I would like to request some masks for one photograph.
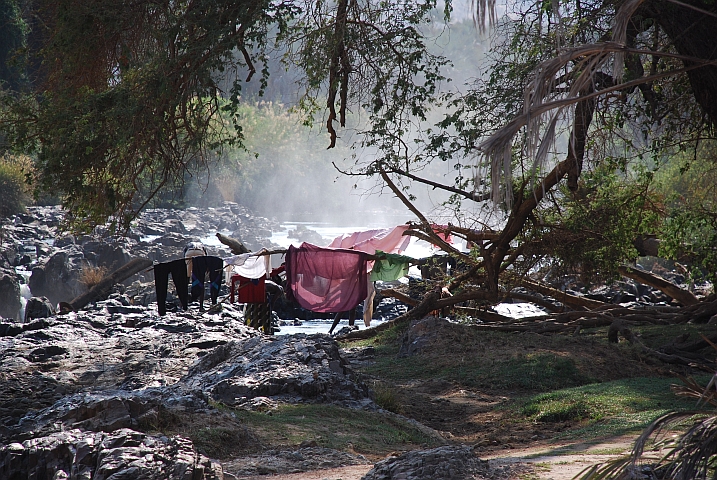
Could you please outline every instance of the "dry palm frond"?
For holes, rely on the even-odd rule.
[[[550,145],[554,139],[556,123],[567,107],[577,103],[620,90],[625,90],[669,76],[673,76],[707,65],[716,65],[717,61],[696,58],[665,52],[658,52],[628,47],[615,41],[596,44],[590,44],[566,50],[556,57],[542,63],[536,70],[536,74],[525,90],[524,112],[497,131],[476,148],[482,152],[490,166],[491,176],[491,199],[495,204],[503,198],[510,209],[512,185],[511,151],[513,140],[522,128],[526,128],[527,153],[533,160],[533,171],[544,167]],[[595,78],[597,74],[610,60],[616,53],[627,54],[646,54],[672,58],[690,62],[691,66],[645,76],[628,82],[598,89]],[[566,77],[572,80],[567,92],[555,93],[556,82],[559,72],[569,64],[575,65]],[[550,112],[551,118],[545,123],[544,116]],[[548,126],[541,131],[543,124]],[[501,193],[501,184],[505,186]]]
[[[626,0],[615,13],[613,29],[613,41],[620,44],[626,44],[628,23],[636,11],[645,0]],[[616,83],[620,83],[622,81],[624,61],[625,56],[624,52],[616,52],[614,59],[613,70],[613,77]]]
[[[497,23],[496,4],[496,0],[471,0],[471,7],[473,11],[473,20],[474,26],[478,29],[481,34],[485,32],[486,26],[486,16],[487,18],[489,27],[493,27]]]
[[[688,58],[673,54],[635,49],[626,47],[627,29],[630,20],[645,0],[625,0],[615,12],[612,41],[598,44],[591,44],[565,50],[555,57],[542,63],[537,67],[532,81],[525,88],[524,113],[507,124],[478,146],[490,166],[491,186],[491,198],[495,204],[503,198],[510,209],[512,201],[512,183],[511,150],[513,139],[523,127],[527,144],[526,154],[533,159],[532,173],[543,167],[550,147],[554,141],[557,121],[565,113],[565,108],[589,97],[593,98],[620,88],[627,88],[632,82],[636,85],[654,81],[656,76],[649,76],[621,85],[625,55],[629,53],[667,56],[696,62],[694,68],[715,62],[697,58]],[[608,89],[596,90],[595,85],[595,75],[612,59],[612,75],[616,85]],[[567,78],[570,82],[569,89],[558,96],[554,92],[558,85],[556,78]],[[659,77],[683,73],[687,69],[677,69],[671,72],[663,72]],[[486,0],[473,1],[478,12]],[[572,64],[571,71],[561,77],[558,73]],[[550,119],[546,122],[544,116],[552,111]],[[478,168],[478,175],[484,173]],[[677,0],[669,0],[680,4]]]

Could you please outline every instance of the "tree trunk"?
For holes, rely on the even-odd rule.
[[[218,232],[216,235],[220,242],[228,246],[234,255],[240,255],[246,253],[250,253],[250,250],[246,248],[242,242],[231,237],[224,235]]]
[[[522,279],[523,286],[539,293],[550,296],[563,304],[573,308],[586,308],[591,310],[597,308],[607,305],[603,302],[583,297],[575,296],[527,278]]]
[[[69,304],[73,310],[77,311],[93,301],[107,296],[114,285],[147,268],[152,266],[152,261],[146,258],[134,258],[124,265],[110,274],[106,276],[96,285],[86,292],[73,299]]]
[[[640,283],[656,288],[685,306],[695,305],[700,301],[689,291],[683,289],[672,283],[652,273],[626,266],[622,266],[617,269],[621,275],[632,279]]]

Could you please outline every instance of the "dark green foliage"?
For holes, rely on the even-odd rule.
[[[26,181],[26,176],[31,165],[28,160],[24,161],[23,160],[5,156],[0,158],[0,218],[8,217],[20,213],[24,212],[27,205],[32,199],[30,193],[30,188]]]
[[[210,162],[225,144],[241,146],[243,137],[239,114],[242,83],[256,73],[262,77],[260,94],[266,85],[266,57],[276,41],[305,74],[302,105],[311,116],[322,98],[337,93],[327,108],[340,111],[342,125],[348,104],[375,105],[377,97],[384,100],[381,116],[421,115],[438,79],[437,66],[441,62],[428,54],[417,26],[426,21],[435,1],[415,2],[400,6],[377,1],[365,6],[352,2],[344,18],[336,10],[348,2],[245,2],[209,0],[131,4],[106,0],[57,2],[49,0],[33,3],[33,12],[41,21],[33,23],[28,60],[42,65],[33,84],[36,91],[24,98],[5,97],[7,108],[0,119],[0,130],[15,150],[37,153],[40,189],[61,193],[75,228],[86,229],[109,218],[122,228],[164,187],[179,188],[197,172],[208,171]],[[340,46],[340,69],[333,64]]]
[[[25,2],[19,2],[15,0],[0,0],[0,89],[6,89],[17,91],[25,86],[26,77],[24,73],[22,52],[26,44],[27,27],[21,15],[21,5]]]
[[[585,279],[597,277],[607,281],[618,276],[617,268],[624,263],[633,261],[639,256],[633,241],[639,235],[659,231],[664,208],[660,196],[652,190],[652,173],[636,174],[629,178],[614,172],[607,166],[583,174],[580,191],[573,197],[567,191],[561,192],[565,199],[562,206],[548,211],[546,215],[544,244],[550,246],[551,262],[564,271],[579,271]]]

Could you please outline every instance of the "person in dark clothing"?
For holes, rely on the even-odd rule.
[[[196,256],[191,258],[192,264],[192,280],[191,293],[192,301],[199,299],[200,307],[200,311],[203,310],[203,304],[205,296],[205,279],[208,273],[210,284],[210,295],[212,304],[216,304],[223,279],[223,259],[213,256]]]
[[[166,314],[166,304],[167,292],[169,281],[169,276],[171,273],[175,288],[183,309],[187,311],[188,305],[188,293],[187,288],[188,278],[187,274],[186,263],[184,259],[179,259],[170,262],[155,264],[154,269],[155,285],[157,297],[158,309],[158,313],[162,316]]]

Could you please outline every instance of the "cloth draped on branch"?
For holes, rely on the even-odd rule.
[[[328,248],[344,248],[362,251],[371,254],[378,250],[390,253],[399,253],[405,250],[410,243],[411,237],[402,235],[410,227],[407,225],[400,225],[393,228],[375,229],[345,234],[337,237],[329,244]]]
[[[236,255],[229,257],[223,259],[224,264],[232,267],[227,273],[227,277],[231,276],[232,272],[246,278],[255,279],[265,277],[270,270],[270,255],[258,255],[254,253],[246,253],[244,254]]]
[[[378,251],[396,254],[403,252],[409,245],[411,237],[402,235],[410,228],[408,225],[400,225],[393,228],[377,229],[356,232],[339,236],[335,238],[329,246],[333,248],[346,248],[363,251],[369,254],[373,254]],[[375,289],[372,281],[369,281],[367,297],[364,302],[363,310],[364,312],[364,324],[369,327],[373,314],[373,302],[375,295]],[[372,261],[367,264],[368,272],[371,272],[374,266],[374,262]]]
[[[375,261],[370,275],[370,281],[394,281],[408,274],[409,266],[409,262],[416,261],[412,258],[407,256],[396,254],[386,253],[376,249],[375,255],[385,257]]]
[[[366,253],[354,250],[327,248],[305,243],[299,247],[289,246],[286,255],[287,295],[295,300],[301,307],[314,312],[327,313],[350,311],[366,298],[368,279]]]

